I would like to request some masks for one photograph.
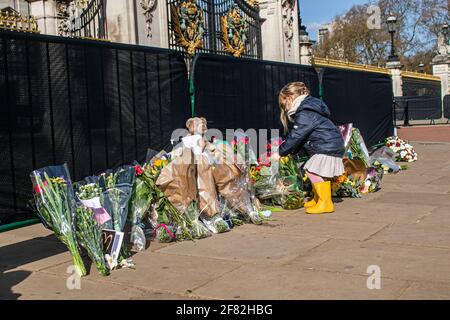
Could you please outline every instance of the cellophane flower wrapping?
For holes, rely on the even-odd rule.
[[[142,170],[140,166],[136,164],[136,177],[130,201],[129,215],[129,219],[131,223],[131,231],[130,240],[135,250],[140,251],[144,250],[147,242],[146,236],[144,230],[145,226],[143,220],[150,210],[153,198],[152,195],[152,191],[149,187],[141,177],[139,172]]]
[[[418,157],[417,153],[414,149],[412,145],[408,143],[409,142],[396,136],[393,136],[386,139],[386,146],[396,153],[396,161],[403,162],[412,162],[417,161]]]
[[[370,163],[373,165],[382,167],[384,171],[384,173],[395,173],[401,170],[401,167],[399,166],[395,163],[395,159],[396,155],[394,151],[388,147],[384,146],[383,146],[372,153],[370,157]]]
[[[282,157],[278,163],[270,160],[271,152],[277,152],[281,141],[277,140],[272,140],[267,146],[267,152],[261,155],[258,160],[258,166],[251,169],[250,175],[252,178],[257,197],[267,204],[274,205],[279,205],[288,210],[293,210],[301,208],[304,202],[304,194],[302,190],[302,179],[296,162],[292,156]]]
[[[352,159],[356,158],[362,160],[366,168],[370,167],[369,153],[363,138],[358,128],[353,128],[352,130],[352,134],[350,144],[350,148],[349,153],[351,150],[351,153],[348,159]]]
[[[75,224],[75,196],[67,164],[56,166],[51,166],[33,171],[30,176],[33,184],[35,205],[38,216],[44,224],[51,228],[60,241],[66,245],[72,256],[76,272],[79,276],[84,276],[86,271],[79,249],[77,242]]]
[[[350,148],[350,141],[351,143],[353,124],[351,123],[347,124],[346,124],[338,126],[339,131],[340,131],[344,141],[345,153],[347,153],[349,148]]]
[[[102,228],[98,222],[94,217],[94,213],[91,208],[87,207],[80,203],[76,207],[76,233],[78,241],[86,250],[93,263],[95,264],[99,273],[104,276],[109,275],[109,269],[106,262],[103,250],[102,235]]]
[[[114,170],[109,170],[99,176],[99,184],[103,190],[103,204],[106,210],[111,216],[114,230],[121,232],[123,231],[127,219],[130,199],[132,193],[135,176],[136,167],[127,165]]]
[[[185,226],[189,231],[193,239],[200,239],[205,238],[211,236],[211,232],[209,230],[200,220],[200,214],[197,203],[193,200],[185,212],[186,219],[190,222],[190,226]],[[177,232],[177,240],[190,240],[190,238],[183,238],[184,232],[179,233],[178,227]]]
[[[213,234],[222,233],[229,231],[230,227],[226,221],[224,220],[220,214],[216,214],[216,215],[212,217],[208,217],[202,216],[200,218],[203,223]]]
[[[228,221],[224,212],[227,208],[234,212],[238,212],[240,217],[244,221],[256,224],[262,223],[261,219],[255,204],[255,199],[250,182],[249,175],[245,173],[247,169],[245,158],[248,153],[249,148],[247,140],[243,139],[234,145],[247,144],[244,148],[238,148],[244,153],[240,156],[234,156],[234,150],[226,141],[216,140],[210,149],[212,153],[213,171],[213,175],[216,187],[220,196],[219,198],[221,215],[230,225],[230,221]],[[236,216],[234,221],[239,224]],[[241,165],[238,164],[240,158],[242,162]]]

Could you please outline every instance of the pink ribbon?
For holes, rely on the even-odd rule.
[[[175,237],[175,236],[165,224],[158,224],[153,233],[152,237],[155,238],[157,230],[162,227],[163,228],[164,228],[172,239],[176,238]]]

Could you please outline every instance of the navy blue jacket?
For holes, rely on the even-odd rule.
[[[279,152],[280,156],[285,156],[299,152],[302,146],[310,156],[316,154],[321,154],[339,157],[343,157],[345,151],[343,138],[339,130],[329,118],[330,112],[326,104],[321,100],[311,96],[307,96],[302,102],[293,117],[294,121],[286,138],[279,148]]]

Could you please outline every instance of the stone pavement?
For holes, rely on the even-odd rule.
[[[0,234],[0,299],[238,299],[450,299],[450,143],[421,143],[417,142],[413,144],[419,154],[419,161],[410,165],[407,171],[385,177],[382,190],[359,199],[345,199],[336,205],[336,213],[328,215],[308,216],[302,210],[284,213],[274,213],[275,220],[263,226],[245,225],[230,232],[195,242],[185,242],[167,245],[152,243],[148,250],[135,255],[136,270],[126,269],[114,271],[110,277],[100,277],[93,266],[90,275],[81,280],[81,290],[68,290],[66,284],[68,276],[66,272],[71,260],[63,245],[39,224]],[[381,290],[367,289],[367,268],[372,265],[379,266],[381,271]]]

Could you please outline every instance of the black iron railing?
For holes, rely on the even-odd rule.
[[[107,32],[106,17],[105,4],[106,0],[92,0],[83,10],[78,17],[73,17],[71,23],[72,28],[71,32],[71,36],[76,37],[86,38],[105,39],[107,38]]]
[[[167,0],[169,32],[169,48],[181,52],[190,58],[196,53],[211,53],[241,57],[262,59],[261,20],[259,16],[259,9],[244,0]]]

